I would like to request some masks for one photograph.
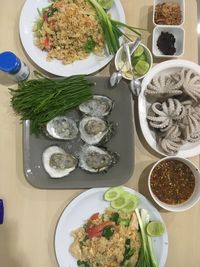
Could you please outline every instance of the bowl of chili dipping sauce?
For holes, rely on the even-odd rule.
[[[199,201],[200,197],[200,172],[193,162],[187,159],[180,157],[173,156],[169,156],[162,159],[156,162],[150,172],[148,179],[148,185],[150,193],[155,202],[161,207],[166,210],[176,212],[181,212],[189,209],[195,205]]]

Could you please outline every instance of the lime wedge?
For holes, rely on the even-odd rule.
[[[111,202],[111,207],[115,209],[121,209],[125,206],[126,206],[128,198],[127,194],[122,193],[119,197],[112,201]]]
[[[148,71],[150,66],[148,62],[141,60],[140,60],[136,63],[135,67],[135,71],[141,76],[142,76]]]
[[[156,237],[163,235],[164,231],[165,233],[165,228],[162,222],[158,221],[152,221],[147,225],[146,230],[147,234],[151,236]]]
[[[110,188],[106,191],[104,195],[104,199],[107,201],[112,201],[118,198],[123,191],[123,188],[119,186],[120,187],[114,187]]]
[[[110,9],[111,8],[113,4],[113,0],[98,0],[98,2],[102,7],[104,9]]]
[[[133,57],[131,58],[132,62],[132,64],[134,67],[139,60],[146,61],[147,61],[145,53],[144,52],[141,56],[137,57]]]
[[[144,51],[144,50],[143,46],[138,46],[134,53],[133,52],[133,57],[138,57],[142,55]]]
[[[133,211],[138,207],[139,203],[139,198],[137,196],[133,196],[133,194],[130,199],[129,197],[127,203],[122,209],[122,211],[126,212],[130,212]]]

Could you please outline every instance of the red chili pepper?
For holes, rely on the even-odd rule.
[[[105,221],[107,222],[104,222],[98,225],[89,226],[86,230],[86,232],[89,238],[95,237],[99,237],[102,236],[102,232],[105,227],[108,226],[113,225],[113,222],[109,221]]]
[[[91,216],[89,220],[94,220],[98,219],[99,216],[99,212],[95,213]]]

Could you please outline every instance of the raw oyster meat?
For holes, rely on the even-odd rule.
[[[84,117],[80,122],[79,127],[80,135],[82,140],[86,142],[87,144],[94,145],[101,143],[99,142],[103,143],[107,142],[110,138],[112,134],[113,130],[112,123],[108,123],[102,119],[97,117]]]
[[[85,102],[79,105],[79,110],[85,114],[91,116],[102,117],[106,116],[111,112],[113,105],[113,101],[109,98],[105,96],[98,95],[94,95],[92,99]]]
[[[47,123],[46,128],[47,133],[52,137],[56,138],[57,139],[70,140],[75,139],[78,133],[78,129],[76,124],[75,121],[67,117],[63,116],[60,116],[56,117]]]
[[[118,156],[116,153],[110,152],[105,150],[105,149],[94,146],[83,145],[82,150],[79,155],[79,167],[83,169],[92,173],[99,173],[97,172],[107,171],[111,166],[117,162]]]
[[[44,167],[47,173],[53,178],[60,178],[66,176],[76,168],[78,161],[74,156],[69,153],[65,152],[61,147],[57,146],[49,146],[43,153],[43,154],[42,158]]]

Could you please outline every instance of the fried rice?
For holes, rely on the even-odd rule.
[[[117,223],[111,220],[114,214],[116,214],[116,210],[109,208],[103,213],[93,220],[94,215],[88,220],[84,226],[77,229],[72,232],[72,236],[74,237],[74,241],[71,245],[70,250],[71,254],[77,259],[78,266],[82,263],[84,263],[84,266],[95,267],[117,267],[130,266],[134,267],[137,262],[141,245],[141,238],[138,229],[138,223],[137,218],[135,213],[125,213],[117,210],[117,213],[123,222],[128,221],[128,224],[121,223]],[[99,228],[103,225],[107,225],[110,224],[113,228],[113,234],[109,238],[104,236],[100,233],[94,230]]]
[[[47,60],[57,59],[62,61],[64,64],[68,64],[80,59],[87,58],[91,52],[98,54],[103,54],[104,46],[104,40],[103,31],[95,11],[91,4],[86,0],[57,0],[48,7],[43,10],[40,17],[37,20],[34,25],[33,31],[35,32],[35,43],[39,48],[48,52]]]

